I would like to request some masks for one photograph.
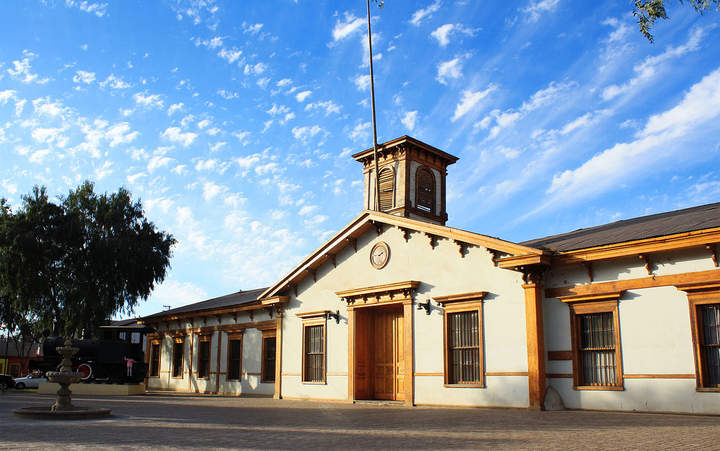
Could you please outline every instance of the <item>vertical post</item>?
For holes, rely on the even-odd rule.
[[[221,359],[222,337],[222,330],[218,330],[218,349],[217,354],[216,377],[216,391],[215,389],[216,394],[220,394],[220,381]]]
[[[529,395],[528,408],[542,411],[546,387],[545,360],[542,298],[542,283],[538,274],[533,274],[532,280],[523,285],[525,292],[526,333],[528,360],[528,385]]]
[[[355,341],[356,313],[354,308],[347,308],[348,322],[348,401],[354,401],[355,399]]]
[[[414,322],[413,317],[414,311],[411,297],[403,302],[404,337],[402,338],[404,343],[405,371],[405,405],[410,406],[414,406]]]
[[[368,36],[369,58],[370,75],[371,97],[372,124],[373,132],[373,155],[375,170],[375,210],[380,211],[380,206],[379,197],[380,193],[379,182],[379,169],[377,148],[378,146],[377,142],[376,121],[375,107],[374,84],[373,64],[372,55],[371,23],[370,18],[370,0],[367,0],[367,14]]]
[[[277,314],[276,323],[276,346],[275,385],[273,399],[281,399],[282,363],[282,322],[283,312],[280,310]]]

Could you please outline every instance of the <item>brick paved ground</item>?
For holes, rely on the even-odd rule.
[[[403,448],[408,449],[652,449],[720,449],[720,417],[674,415],[585,412],[534,412],[510,409],[458,409],[340,404],[248,398],[152,395],[129,397],[74,396],[74,404],[112,408],[113,418],[99,420],[55,421],[32,421],[13,417],[12,410],[22,406],[51,404],[51,397],[29,393],[0,393],[0,449],[110,449],[162,448],[206,449],[210,448],[275,449],[328,448],[355,449]]]

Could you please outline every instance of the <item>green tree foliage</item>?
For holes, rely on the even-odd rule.
[[[91,182],[86,182],[55,203],[50,200],[44,187],[35,187],[31,194],[24,196],[22,207],[13,212],[4,199],[0,201],[0,300],[3,304],[0,321],[16,329],[32,327],[35,331],[50,329],[54,335],[72,335],[91,331],[118,313],[132,313],[139,299],[147,299],[155,285],[164,280],[171,256],[171,248],[177,241],[170,235],[159,230],[145,218],[140,202],[132,202],[130,193],[121,187],[117,193],[97,195]]]
[[[634,5],[633,14],[637,18],[641,33],[651,42],[655,42],[653,36],[650,32],[657,19],[666,19],[668,18],[664,0],[633,0]],[[714,8],[720,11],[720,0],[679,0],[680,3],[689,3],[695,10],[701,14],[706,11],[710,10]]]

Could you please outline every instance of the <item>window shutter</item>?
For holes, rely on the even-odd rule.
[[[394,175],[393,170],[389,168],[382,169],[379,174],[380,202],[380,210],[385,211],[390,210],[393,206]]]

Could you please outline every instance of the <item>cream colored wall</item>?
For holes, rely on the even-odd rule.
[[[236,324],[235,318],[230,315],[224,315],[219,318],[213,316],[203,319],[199,317],[184,322],[172,321],[169,328],[163,323],[157,326],[160,332],[179,330],[186,331],[184,350],[183,369],[183,378],[171,378],[173,339],[165,334],[161,348],[160,378],[148,378],[148,388],[152,390],[167,390],[196,393],[206,393],[270,395],[274,394],[274,383],[260,383],[261,376],[247,373],[261,373],[262,331],[248,326],[243,335],[243,343],[241,381],[227,381],[228,334],[222,331],[214,331],[211,339],[209,378],[197,378],[198,362],[199,336],[191,333],[192,328],[219,326]],[[237,315],[237,323],[261,322],[273,319],[266,311],[255,311],[251,320],[248,312],[242,312]],[[220,352],[220,369],[219,388],[217,383],[218,343],[221,347]],[[189,361],[192,357],[192,377],[189,377]]]
[[[348,399],[348,330],[346,305],[335,295],[336,291],[414,280],[421,282],[414,300],[424,301],[429,297],[480,291],[490,292],[484,304],[484,345],[486,372],[527,372],[524,306],[524,296],[520,274],[495,267],[487,250],[479,247],[470,247],[462,259],[456,244],[446,239],[438,239],[435,249],[431,249],[428,238],[422,233],[412,233],[409,242],[405,242],[402,232],[397,228],[385,225],[383,233],[378,237],[374,229],[359,237],[357,253],[349,245],[336,257],[337,269],[329,262],[317,270],[317,283],[308,276],[298,287],[298,297],[292,296],[283,320],[283,367],[282,393],[284,397]],[[423,404],[510,406],[527,406],[527,380],[525,376],[487,376],[487,388],[443,388],[443,377],[416,376],[415,402]],[[327,384],[305,384],[301,382],[302,362],[302,321],[296,314],[320,310],[340,310],[342,321],[337,325],[334,320],[327,321]],[[430,316],[414,308],[415,373],[443,373],[443,320],[442,312],[434,302]],[[379,241],[386,241],[390,247],[390,261],[384,269],[377,270],[371,266],[369,258],[371,247]]]
[[[687,295],[673,286],[626,291],[618,303],[623,374],[630,375],[695,375],[695,370]],[[549,378],[549,384],[558,390],[566,406],[571,408],[709,413],[720,413],[720,393],[697,393],[695,379],[659,378],[624,379],[625,391],[576,390],[572,389],[572,378]],[[687,250],[671,253],[653,254],[654,275],[666,275],[715,269],[709,254],[700,250]],[[544,299],[544,316],[546,336],[546,350],[571,350],[568,306],[556,299]],[[636,257],[617,261],[593,264],[595,282],[649,277],[643,264]],[[554,286],[588,282],[584,268],[555,268],[548,278]],[[571,361],[547,361],[547,374],[572,373]]]

